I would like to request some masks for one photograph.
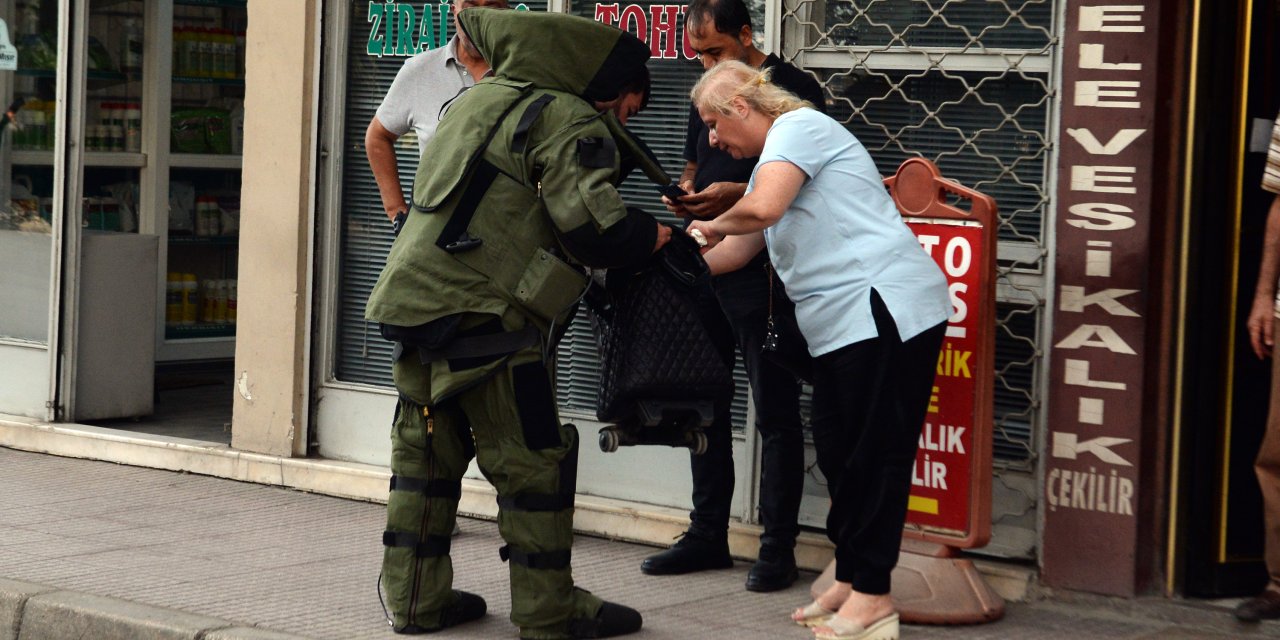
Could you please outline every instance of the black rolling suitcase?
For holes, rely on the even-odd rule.
[[[690,448],[696,454],[706,450],[705,427],[710,426],[717,403],[726,402],[733,394],[732,372],[709,337],[698,292],[708,286],[709,275],[696,243],[686,235],[679,233],[640,270],[609,270],[602,293],[587,298],[591,321],[599,346],[602,365],[597,418],[613,425],[600,430],[599,444],[602,451],[614,451],[620,446],[656,444]]]

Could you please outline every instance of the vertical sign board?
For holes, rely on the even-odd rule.
[[[915,157],[905,162],[894,177],[885,180],[901,213],[926,252],[932,257],[947,278],[952,309],[937,365],[935,381],[912,476],[905,535],[953,547],[968,548],[984,546],[990,536],[991,472],[991,430],[994,365],[995,202],[990,198],[942,178],[930,161]],[[969,211],[947,203],[949,197],[969,202]]]
[[[1157,36],[1159,3],[1152,0],[1098,1],[1068,1],[1063,42],[1061,125],[1056,233],[1055,306],[1053,310],[1044,470],[1042,578],[1052,586],[1127,596],[1135,592],[1140,449],[1146,416],[1143,410],[1149,243],[1154,156],[1153,120],[1156,112]]]

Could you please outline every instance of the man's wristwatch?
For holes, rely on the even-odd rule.
[[[394,235],[398,237],[399,234],[404,225],[407,218],[407,211],[403,209],[397,212],[392,221],[392,230]]]

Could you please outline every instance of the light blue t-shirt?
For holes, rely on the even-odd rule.
[[[905,341],[949,318],[952,311],[945,277],[904,222],[887,192],[873,160],[859,141],[838,122],[807,107],[781,115],[771,127],[747,192],[754,187],[756,171],[769,162],[787,161],[800,169],[809,177],[780,221],[764,231],[769,255],[789,297],[795,302],[798,324],[808,343],[811,355],[818,356],[877,335],[870,304],[871,289],[878,291]]]

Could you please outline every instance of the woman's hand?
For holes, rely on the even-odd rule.
[[[765,244],[762,232],[757,232],[745,235],[727,237],[712,250],[705,250],[703,256],[709,268],[711,275],[720,275],[738,270],[750,263],[751,259],[763,249]]]
[[[691,223],[686,232],[697,241],[704,254],[719,243],[724,239],[724,235],[714,230],[714,221],[695,220]]]

